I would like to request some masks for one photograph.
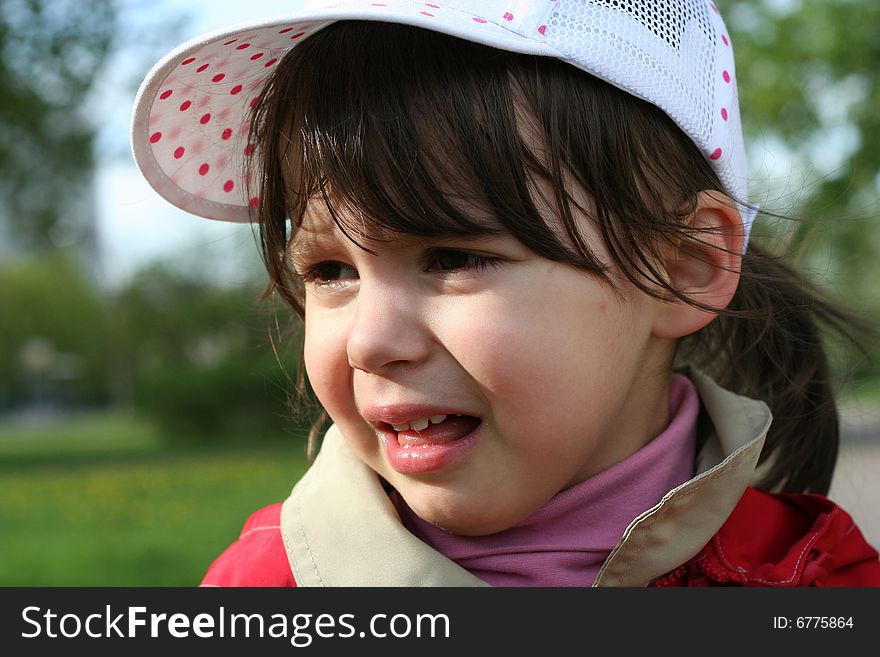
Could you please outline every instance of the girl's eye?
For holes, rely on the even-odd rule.
[[[428,257],[428,271],[449,272],[459,270],[481,270],[493,266],[499,266],[501,261],[495,258],[461,250],[446,248],[438,248],[431,251]]]
[[[315,264],[304,271],[301,276],[305,282],[323,285],[331,284],[350,279],[356,279],[358,275],[357,271],[349,265],[335,261],[326,261]]]

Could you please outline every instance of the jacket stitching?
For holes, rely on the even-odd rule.
[[[773,580],[759,577],[748,577],[746,569],[733,565],[724,553],[720,540],[716,535],[715,546],[716,550],[720,559],[726,568],[737,571],[744,574],[744,578],[748,581],[758,582],[766,584],[787,584],[794,580],[802,562],[804,557],[818,538],[818,534],[814,534],[809,542],[805,545],[800,554],[792,572],[791,576],[786,579]]]
[[[300,511],[301,508],[297,499],[296,503],[298,524],[301,534],[303,542],[304,543],[316,577],[322,587],[326,586],[320,574],[315,560],[310,548],[310,545],[306,536],[302,519],[302,515]]]
[[[239,540],[243,539],[250,534],[257,531],[266,530],[272,530],[276,529],[280,530],[280,525],[273,525],[269,526],[264,526],[254,527],[246,531],[242,532],[240,536],[239,535]]]
[[[745,462],[741,462],[723,471],[720,470],[705,477],[701,483],[682,494],[668,501],[664,509],[677,508],[688,497],[694,494],[706,485],[719,477],[724,473],[730,473],[745,466]],[[663,514],[664,507],[661,507],[647,526],[646,526],[634,555],[628,561],[627,569],[617,578],[617,584],[621,586],[623,581],[629,573],[643,550],[653,527]]]
[[[750,577],[746,575],[746,580],[767,584],[787,584],[794,580],[801,568],[801,565],[806,555],[814,546],[820,536],[820,532],[814,532],[808,542],[802,550],[795,565],[793,572],[789,578],[781,580],[774,580],[757,577]],[[720,558],[726,567],[745,573],[745,569],[733,566],[723,551],[720,538],[716,536],[715,546]],[[830,516],[836,513],[838,509],[833,509],[829,515]],[[829,524],[832,519],[829,517]]]

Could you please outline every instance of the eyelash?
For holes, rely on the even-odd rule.
[[[500,267],[503,263],[502,259],[474,253],[464,250],[448,248],[436,248],[429,251],[426,258],[428,264],[426,271],[431,272],[482,271],[492,268]],[[353,270],[352,266],[336,261],[322,261],[305,269],[300,275],[304,282],[327,286],[337,285],[345,279],[335,279],[327,278],[327,268],[332,267],[337,269],[348,268]],[[441,267],[436,264],[439,256],[453,254],[463,256],[468,260],[468,264],[454,267]]]

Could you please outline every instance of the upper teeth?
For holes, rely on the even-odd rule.
[[[430,418],[421,418],[402,424],[392,424],[393,429],[398,432],[411,429],[411,430],[420,431],[426,429],[431,424],[437,424],[442,422],[446,419],[447,415],[443,414],[429,417]]]

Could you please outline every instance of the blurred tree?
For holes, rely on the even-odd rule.
[[[92,238],[91,188],[93,165],[92,145],[96,128],[83,113],[82,106],[114,41],[117,30],[117,11],[111,0],[0,0],[0,126],[0,199],[0,219],[10,240],[21,249],[46,250],[60,244],[89,242]]]
[[[162,263],[141,271],[115,298],[116,328],[113,338],[118,370],[131,380],[127,386],[120,376],[117,392],[129,390],[134,407],[158,422],[168,442],[213,441],[225,438],[251,441],[284,435],[283,431],[308,425],[312,418],[307,411],[302,417],[293,417],[286,401],[293,388],[288,379],[296,374],[299,353],[296,338],[279,338],[273,308],[258,301],[259,289],[250,284],[217,286]],[[271,333],[277,352],[269,345]]]
[[[862,298],[875,310],[880,310],[880,292],[876,253],[880,250],[880,58],[880,3],[875,0],[721,0],[719,4],[724,12],[736,48],[738,81],[747,140],[751,143],[752,170],[759,168],[766,154],[762,149],[767,142],[781,141],[793,157],[795,180],[802,171],[805,180],[796,181],[789,207],[771,208],[810,218],[832,218],[833,222],[803,225],[796,230],[795,245],[812,232],[820,233],[812,250],[822,253],[813,261],[822,269],[829,269],[843,288]],[[764,193],[771,203],[780,190],[768,189]]]
[[[93,180],[98,132],[111,118],[102,113],[110,111],[104,97],[128,102],[148,66],[165,50],[186,21],[185,7],[157,12],[155,4],[141,0],[0,0],[0,173],[0,252],[45,252],[58,247],[76,246],[89,264],[96,255]],[[128,144],[123,127],[115,143]]]
[[[771,211],[809,220],[792,226],[758,218],[756,236],[786,234],[791,249],[810,274],[843,301],[864,314],[875,326],[880,320],[880,162],[880,2],[872,0],[719,0],[736,50],[738,84],[755,191],[753,198]],[[872,362],[864,363],[859,356],[840,354],[841,360],[850,364],[856,378],[880,377],[880,346],[874,342]],[[789,165],[764,184],[760,172],[776,155],[773,146],[781,144]]]
[[[60,252],[45,257],[6,259],[0,263],[0,399],[0,408],[38,404],[44,405],[101,404],[107,401],[106,373],[109,355],[106,350],[107,338],[110,328],[108,307],[69,252]]]

